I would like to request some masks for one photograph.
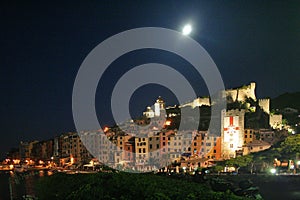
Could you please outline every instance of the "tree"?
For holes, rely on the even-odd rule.
[[[253,155],[249,154],[250,155],[243,156],[239,156],[235,158],[230,159],[225,162],[226,165],[236,167],[236,168],[245,167],[249,166],[253,161]]]

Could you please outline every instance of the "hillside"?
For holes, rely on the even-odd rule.
[[[293,108],[300,110],[300,92],[296,92],[294,93],[285,93],[277,97],[272,99],[271,102],[271,109],[280,109],[288,107]]]

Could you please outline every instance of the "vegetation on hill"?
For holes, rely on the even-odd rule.
[[[183,179],[177,179],[151,174],[132,174],[119,172],[121,173],[108,173],[86,174],[77,174],[71,175],[59,173],[51,176],[42,178],[39,182],[37,186],[38,195],[39,199],[55,199],[59,200],[78,199],[124,199],[146,199],[150,200],[159,199],[176,199],[180,200],[189,199],[189,200],[196,199],[204,199],[227,200],[244,199],[236,196],[229,192],[213,192],[207,185],[190,181]]]
[[[271,102],[271,109],[282,109],[287,107],[294,108],[300,110],[300,100],[299,102],[300,96],[300,92],[297,92],[293,93],[285,93],[277,97],[272,99]]]
[[[266,172],[266,170],[273,166],[273,162],[275,158],[282,161],[293,160],[296,162],[300,159],[300,134],[296,134],[298,135],[291,135],[287,137],[281,142],[277,144],[269,149],[264,151],[251,154],[244,156],[240,156],[226,161],[222,163],[219,164],[222,166],[232,166],[240,168],[243,168],[244,171],[251,172]]]

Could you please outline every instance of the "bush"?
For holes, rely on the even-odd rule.
[[[37,189],[37,194],[40,199],[56,199],[60,200],[77,199],[123,199],[121,200],[130,199],[166,199],[164,200],[172,199],[176,199],[180,200],[185,199],[228,199],[232,200],[237,199],[243,199],[236,196],[231,193],[217,192],[212,191],[209,187],[204,184],[196,183],[181,179],[176,179],[154,175],[155,174],[133,174],[120,172],[122,173],[109,173],[87,174],[80,174],[68,175],[59,173],[49,177],[44,177],[38,182]]]

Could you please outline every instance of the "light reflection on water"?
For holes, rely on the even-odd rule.
[[[41,170],[38,171],[29,171],[21,173],[9,172],[0,172],[0,200],[3,200],[10,199],[11,194],[12,192],[12,194],[13,199],[18,199],[22,198],[22,196],[26,194],[29,195],[35,195],[35,186],[40,177],[49,176],[53,174],[53,172],[46,170],[47,171]]]

